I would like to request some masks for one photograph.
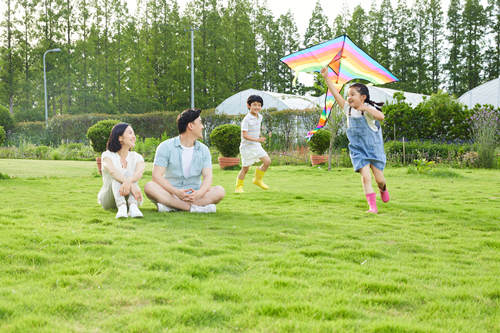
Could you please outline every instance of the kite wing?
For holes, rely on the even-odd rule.
[[[287,64],[296,73],[294,82],[299,72],[320,72],[322,68],[328,65],[329,69],[328,74],[339,93],[345,83],[355,79],[361,79],[366,80],[374,84],[383,84],[398,81],[396,77],[357,46],[352,41],[346,34],[339,37],[293,53],[280,59],[283,63]],[[326,91],[325,106],[316,129],[308,133],[307,137],[309,138],[319,129],[325,126],[333,105],[334,99],[330,91]]]

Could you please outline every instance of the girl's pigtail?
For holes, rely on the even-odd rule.
[[[373,101],[369,99],[366,102],[378,110],[381,111],[382,107],[384,104],[384,102],[380,102],[378,103]]]

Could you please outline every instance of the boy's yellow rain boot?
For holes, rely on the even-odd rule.
[[[243,189],[244,181],[245,180],[237,178],[235,193],[243,193],[244,191]]]
[[[263,189],[266,190],[270,187],[263,182],[264,171],[260,170],[260,168],[256,168],[255,176],[253,179],[253,183]]]

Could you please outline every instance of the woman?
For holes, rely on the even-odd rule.
[[[107,144],[107,150],[102,153],[103,179],[103,185],[98,195],[98,202],[105,209],[112,209],[119,208],[115,218],[125,218],[128,216],[135,218],[144,217],[138,206],[142,204],[142,194],[138,182],[142,177],[144,171],[145,165],[143,157],[139,154],[130,150],[135,146],[136,137],[132,128],[128,123],[119,123],[112,128]]]

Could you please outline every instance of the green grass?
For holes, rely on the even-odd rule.
[[[115,212],[103,211],[95,200],[102,180],[95,175],[95,162],[0,160],[0,172],[16,178],[0,180],[0,332],[155,332],[159,331],[190,332],[248,331],[269,332],[500,332],[500,170],[449,170],[437,176],[408,173],[407,168],[390,168],[385,170],[392,201],[385,205],[378,199],[380,215],[368,215],[359,177],[349,169],[327,170],[307,167],[272,167],[265,178],[272,190],[265,192],[255,187],[247,176],[246,193],[238,196],[232,193],[237,170],[224,171],[214,168],[214,183],[223,185],[229,193],[219,205],[217,215],[196,215],[185,213],[157,214],[149,201],[143,206],[144,219],[114,220]],[[151,178],[146,175],[142,185]]]

